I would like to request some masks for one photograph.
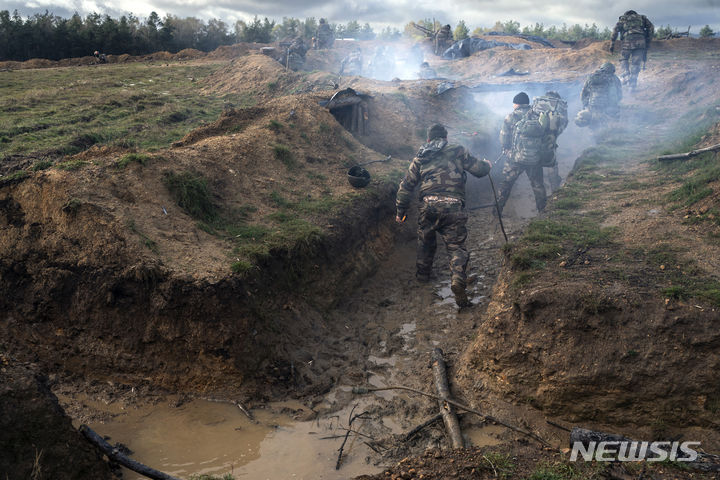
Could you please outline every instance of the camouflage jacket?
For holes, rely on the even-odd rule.
[[[614,42],[619,36],[620,40],[627,42],[636,41],[640,39],[645,39],[645,46],[646,48],[654,35],[654,26],[646,16],[635,13],[634,14],[622,15],[614,28],[610,41]]]
[[[622,98],[622,86],[620,80],[616,75],[604,72],[596,71],[586,80],[581,93],[581,100],[584,107],[604,110],[616,108]]]
[[[464,147],[454,144],[449,144],[443,139],[436,139],[423,145],[411,163],[407,174],[401,182],[397,195],[396,204],[398,215],[402,215],[407,209],[411,201],[413,192],[420,183],[420,198],[429,195],[441,195],[465,200],[466,171],[477,177],[482,177],[489,173],[492,164],[486,160],[479,160],[470,155]]]
[[[520,105],[520,106],[507,115],[500,132],[500,141],[502,149],[508,151],[512,149],[515,126],[525,115],[532,107],[529,105]]]

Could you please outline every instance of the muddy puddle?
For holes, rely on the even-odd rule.
[[[113,445],[122,444],[125,453],[135,460],[179,478],[205,474],[220,476],[230,473],[238,479],[345,479],[379,472],[385,465],[377,454],[383,449],[391,447],[389,439],[406,431],[401,420],[378,414],[375,408],[378,402],[392,400],[395,394],[388,390],[355,400],[339,411],[308,421],[298,421],[292,414],[307,408],[296,402],[277,402],[252,411],[252,421],[235,404],[197,399],[188,401],[178,406],[172,399],[153,406],[124,408],[118,405],[102,405],[86,400],[89,407],[107,412],[112,418],[88,425],[104,437]],[[469,444],[477,446],[500,444],[501,427],[489,425],[467,429],[464,434]],[[350,388],[342,387],[328,394],[325,400],[329,406],[350,394]],[[123,480],[145,480],[143,476],[123,468]],[[343,450],[340,468],[336,469],[341,445]],[[384,381],[377,377],[373,383],[384,387]],[[352,432],[345,441],[349,419]]]

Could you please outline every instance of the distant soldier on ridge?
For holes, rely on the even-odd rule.
[[[363,60],[362,53],[361,49],[358,47],[346,57],[342,60],[340,69],[339,74],[347,76],[358,76],[362,74],[363,64]]]
[[[583,109],[576,115],[575,124],[581,127],[590,126],[591,128],[605,124],[611,118],[616,117],[619,111],[619,103],[622,98],[622,87],[620,79],[615,74],[615,68],[612,63],[607,62],[590,75],[585,82],[581,94]]]
[[[654,26],[645,15],[641,15],[633,10],[628,10],[625,14],[620,17],[612,33],[610,51],[612,54],[614,51],[614,42],[619,37],[621,41],[621,66],[622,70],[621,75],[623,84],[628,84],[633,91],[637,84],[637,79],[642,65],[643,70],[647,59],[647,51],[654,34]]]
[[[334,42],[334,35],[329,25],[324,18],[320,18],[318,27],[316,33],[316,48],[320,49],[324,49],[331,48]]]
[[[436,33],[435,38],[435,55],[442,55],[443,52],[453,44],[453,35],[450,24],[446,24]]]

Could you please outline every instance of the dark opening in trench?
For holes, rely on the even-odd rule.
[[[358,135],[366,135],[369,121],[367,100],[372,97],[365,94],[360,94],[350,88],[336,92],[328,101],[319,103],[327,108],[330,112],[343,127],[352,133]]]

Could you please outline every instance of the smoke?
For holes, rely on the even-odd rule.
[[[420,78],[420,71],[421,65],[425,60],[423,51],[418,47],[411,47],[400,45],[379,45],[371,52],[365,65],[363,65],[363,76],[372,79],[384,81],[390,81],[396,78],[403,80],[412,80]]]

